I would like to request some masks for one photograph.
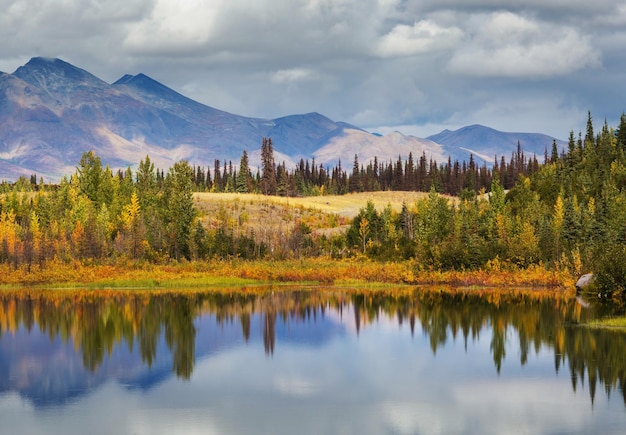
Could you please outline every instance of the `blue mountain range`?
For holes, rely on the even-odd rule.
[[[516,148],[518,140],[528,156],[535,153],[542,157],[545,148],[551,149],[553,139],[545,135],[530,133],[505,133],[480,126],[471,126],[452,132],[446,130],[437,135],[424,139],[396,132],[383,136],[370,133],[356,126],[332,120],[318,113],[298,114],[272,119],[252,118],[229,113],[194,101],[143,74],[125,75],[111,84],[78,67],[59,59],[35,57],[11,74],[0,72],[0,179],[10,180],[35,173],[51,181],[72,173],[82,154],[93,149],[112,168],[134,166],[147,155],[161,168],[167,168],[177,161],[186,158],[191,164],[213,167],[215,160],[238,162],[245,149],[251,156],[251,167],[261,164],[255,160],[264,137],[271,137],[278,162],[285,161],[289,167],[302,159],[315,159],[317,164],[331,165],[339,161],[351,163],[356,154],[362,163],[376,157],[381,161],[395,160],[398,156],[407,157],[410,151],[416,158],[423,153],[441,163],[449,157],[466,161],[471,153],[492,165],[495,154],[509,156]]]

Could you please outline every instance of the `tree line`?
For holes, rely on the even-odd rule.
[[[302,158],[294,168],[288,168],[284,162],[276,164],[271,138],[263,138],[261,151],[261,167],[254,172],[250,165],[247,151],[243,151],[238,167],[231,162],[215,160],[213,169],[198,166],[194,166],[194,188],[199,191],[254,193],[284,196],[309,196],[394,190],[399,191],[417,191],[428,192],[433,186],[437,192],[458,197],[463,191],[478,193],[481,189],[489,189],[495,177],[505,189],[510,189],[521,176],[528,176],[538,171],[540,165],[536,156],[526,156],[520,143],[509,159],[495,156],[493,166],[489,167],[484,163],[478,166],[472,154],[467,162],[449,159],[443,165],[423,154],[416,159],[411,152],[405,160],[400,155],[396,161],[379,162],[377,156],[365,165],[359,162],[358,153],[354,158],[351,172],[344,168],[341,162],[331,168]]]

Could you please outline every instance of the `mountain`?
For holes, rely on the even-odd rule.
[[[453,160],[465,161],[469,160],[470,154],[474,156],[475,161],[481,166],[483,162],[492,166],[496,157],[504,157],[509,160],[512,152],[516,151],[518,143],[526,156],[531,157],[536,154],[538,161],[543,161],[546,148],[549,154],[555,139],[560,150],[564,149],[567,143],[544,134],[536,133],[522,133],[504,132],[480,125],[470,125],[454,131],[445,130],[435,135],[429,136],[428,139],[442,145],[445,152],[450,155]]]
[[[344,168],[351,168],[356,153],[360,163],[365,163],[377,157],[379,162],[396,161],[400,155],[405,159],[411,152],[416,161],[424,152],[428,157],[442,163],[447,159],[447,155],[441,145],[429,140],[405,135],[399,132],[395,132],[382,136],[376,135],[351,128],[342,128],[325,138],[326,144],[313,153],[316,161],[327,162],[335,165],[340,159]]]
[[[273,119],[252,118],[233,114],[204,105],[188,98],[143,74],[125,75],[111,85],[88,72],[61,60],[36,57],[10,74],[0,73],[0,179],[14,179],[21,175],[38,174],[54,181],[71,172],[84,152],[92,149],[108,164],[115,168],[135,165],[148,154],[160,168],[170,167],[176,160],[186,159],[194,164],[212,167],[215,159],[237,163],[244,150],[249,151],[251,167],[260,165],[260,147],[263,136],[272,138],[277,161],[293,166],[301,158],[310,159],[332,139],[336,152],[327,161],[352,160],[355,153],[361,153],[361,147],[380,140],[376,136],[348,124],[335,122],[318,113],[294,115]],[[377,146],[396,155],[396,144],[404,151],[408,146],[394,143],[388,137]],[[354,137],[361,137],[364,141],[355,141]]]
[[[57,59],[34,58],[11,75],[3,75],[0,79],[0,126],[0,151],[6,162],[18,165],[28,171],[54,178],[71,171],[85,151],[94,149],[113,166],[125,166],[128,160],[118,151],[124,147],[131,148],[120,134],[122,129],[120,119],[152,119],[169,115],[162,111],[147,106],[116,90],[112,86],[83,70]],[[149,147],[145,151],[154,151]]]
[[[11,179],[35,173],[49,181],[55,181],[72,172],[85,151],[94,150],[111,168],[123,168],[135,165],[148,154],[159,168],[166,168],[182,158],[195,165],[213,167],[214,160],[231,161],[236,165],[245,149],[249,153],[251,168],[260,167],[260,149],[263,137],[272,138],[277,163],[293,166],[301,159],[315,159],[317,164],[332,165],[340,161],[348,168],[356,155],[363,164],[377,156],[380,162],[406,158],[411,151],[416,159],[423,153],[439,162],[445,161],[450,154],[456,159],[468,159],[470,152],[486,158],[491,165],[494,154],[509,155],[515,149],[518,138],[527,154],[551,145],[552,139],[526,139],[543,135],[503,133],[480,126],[472,126],[453,132],[445,131],[426,140],[396,132],[382,136],[370,133],[356,126],[332,120],[318,113],[296,114],[273,119],[254,118],[233,114],[202,104],[182,95],[144,74],[125,75],[111,85],[88,72],[62,60],[36,57],[10,74],[0,72],[0,179]]]

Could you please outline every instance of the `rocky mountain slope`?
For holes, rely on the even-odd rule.
[[[470,142],[452,139],[457,132],[444,132],[426,139],[395,133],[379,136],[349,124],[334,121],[318,113],[301,114],[272,119],[251,118],[222,111],[194,101],[143,74],[127,75],[110,84],[84,70],[59,59],[34,58],[11,74],[0,73],[0,179],[12,180],[21,175],[37,174],[53,181],[72,172],[84,151],[93,150],[112,168],[134,166],[147,155],[161,168],[167,168],[177,161],[185,158],[193,164],[212,167],[215,159],[237,162],[245,149],[249,154],[251,167],[260,166],[259,151],[264,136],[272,138],[277,160],[291,166],[301,159],[315,159],[317,164],[333,165],[340,160],[344,167],[350,167],[356,154],[363,164],[375,156],[381,161],[395,160],[400,156],[406,158],[411,151],[416,158],[422,154],[441,162],[451,155],[455,158],[469,158],[468,149],[479,155],[508,154],[511,141],[497,140],[488,135],[473,136]],[[550,146],[553,139],[547,138],[545,142]]]

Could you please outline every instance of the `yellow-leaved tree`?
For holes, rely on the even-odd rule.
[[[10,260],[17,255],[19,227],[15,220],[15,212],[11,211],[5,211],[0,214],[0,255],[5,260]]]
[[[131,195],[130,202],[123,208],[122,217],[123,225],[129,251],[132,258],[137,258],[142,255],[145,245],[143,241],[144,240],[145,230],[141,215],[141,209],[139,199],[136,192],[134,190]]]

